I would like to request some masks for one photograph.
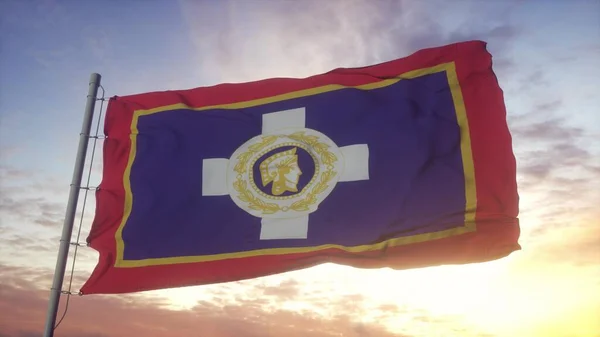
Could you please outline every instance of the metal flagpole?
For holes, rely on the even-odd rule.
[[[84,166],[88,147],[88,143],[94,112],[98,89],[100,85],[101,76],[96,73],[92,73],[90,77],[87,99],[79,143],[72,179],[60,243],[54,276],[53,282],[51,290],[44,333],[43,337],[53,337],[54,330],[62,288],[70,244],[81,184]]]

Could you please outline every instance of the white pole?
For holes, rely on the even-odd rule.
[[[88,143],[94,112],[98,89],[100,85],[101,76],[94,72],[90,77],[87,99],[77,154],[75,162],[73,174],[60,243],[52,287],[51,289],[44,333],[43,337],[53,337],[55,324],[68,256],[69,249],[77,206],[80,188],[86,156],[88,148]]]

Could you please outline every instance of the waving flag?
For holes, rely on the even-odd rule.
[[[502,93],[492,69],[492,59],[483,41],[472,41],[419,51],[408,57],[362,68],[342,68],[304,79],[280,78],[175,91],[157,92],[111,98],[105,122],[104,165],[103,178],[97,194],[97,208],[88,243],[99,252],[99,263],[82,289],[83,294],[129,292],[240,280],[284,272],[330,262],[365,268],[387,267],[400,269],[447,264],[460,264],[493,260],[519,249],[518,200],[514,159]]]

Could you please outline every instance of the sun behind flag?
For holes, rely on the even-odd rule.
[[[518,200],[515,163],[502,94],[492,69],[491,57],[482,41],[470,41],[421,51],[402,59],[362,68],[342,68],[304,79],[281,78],[176,91],[157,92],[111,98],[105,123],[104,174],[97,195],[96,214],[87,243],[100,253],[98,265],[82,289],[82,294],[130,292],[240,280],[294,270],[329,262],[365,268],[389,267],[397,269],[487,261],[501,258],[519,249]]]

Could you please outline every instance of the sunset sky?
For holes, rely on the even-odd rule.
[[[236,337],[417,337],[600,337],[600,94],[600,1],[596,0],[421,0],[230,0],[27,1],[5,0],[0,1],[0,337],[39,337],[43,326],[84,108],[90,72],[100,72],[107,97],[161,90],[192,88],[226,82],[242,82],[273,77],[304,77],[340,67],[363,66],[403,57],[423,48],[474,39],[485,40],[494,58],[494,69],[504,92],[518,170],[522,249],[503,259],[487,263],[394,271],[389,269],[363,270],[331,264],[254,280],[116,296],[93,295],[71,298],[68,313],[57,331],[56,337],[179,336]],[[77,292],[97,262],[97,252],[83,247],[78,253],[72,291]],[[79,241],[84,243],[93,217],[94,197],[89,194]],[[101,171],[101,142],[97,144],[91,186],[98,184]]]

